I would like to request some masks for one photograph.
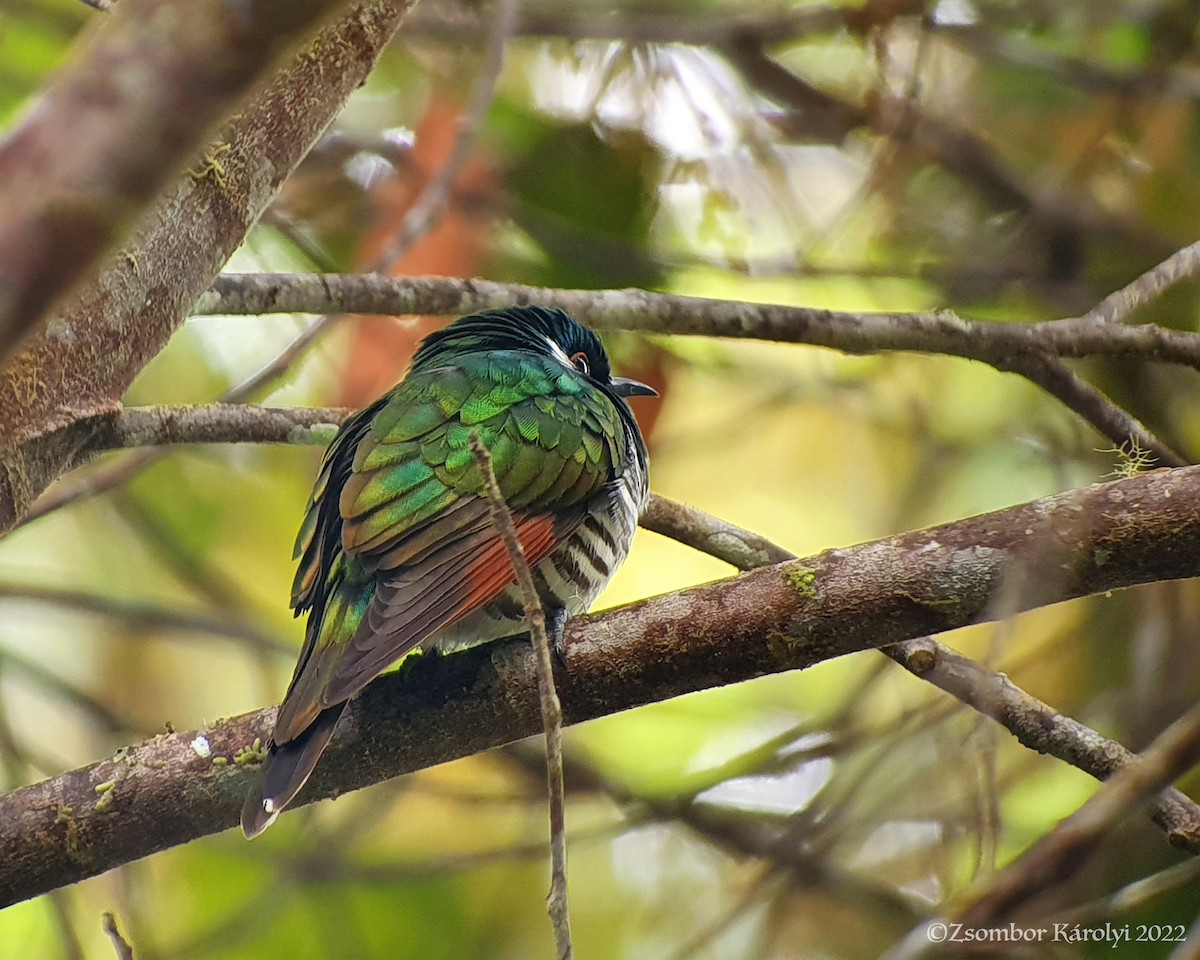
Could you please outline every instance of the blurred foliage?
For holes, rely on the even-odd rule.
[[[869,3],[832,28],[761,36],[765,51],[797,79],[796,98],[769,97],[729,53],[735,15],[763,19],[816,9],[683,0],[662,8],[622,6],[607,39],[578,39],[580,23],[610,10],[595,3],[528,7],[538,31],[512,39],[493,103],[473,145],[474,177],[456,182],[440,224],[412,252],[454,273],[566,286],[645,286],[700,295],[862,310],[952,308],[1013,323],[1078,314],[1194,236],[1200,212],[1198,5],[1180,0],[957,0]],[[1083,773],[1038,755],[874,653],[660,704],[569,730],[572,917],[579,956],[654,960],[877,956],[923,917],[1020,853],[1096,789]],[[319,458],[313,449],[226,448],[174,451],[119,489],[38,521],[0,543],[0,770],[8,787],[56,774],[172,724],[181,729],[274,702],[283,692],[302,630],[286,611],[292,538]],[[1025,381],[967,361],[912,355],[854,357],[794,346],[624,336],[612,340],[619,367],[661,385],[661,406],[640,405],[651,435],[653,488],[772,537],[800,555],[977,513],[1110,476],[1122,459],[1076,417]],[[200,841],[0,913],[0,957],[112,957],[99,915],[113,909],[140,958],[548,956],[544,797],[536,755],[516,746],[292,813],[253,846],[232,833]],[[458,126],[479,63],[488,10],[428,1],[235,259],[232,269],[356,269],[401,230],[406,207],[438,167],[421,147]],[[1194,699],[1200,686],[1200,592],[1181,582],[1071,603],[948,638],[1053,706],[1138,749]],[[307,318],[193,319],[131,390],[130,402],[204,402],[256,371],[308,324]],[[0,127],[9,127],[96,13],[73,0],[8,0],[0,12]],[[1200,395],[1192,372],[1108,359],[1077,368],[1181,451],[1200,451]],[[1040,906],[1051,920],[1179,861],[1152,827],[1136,818],[1114,830],[1083,871]],[[326,335],[261,396],[274,403],[340,404],[379,341],[345,324]],[[726,576],[724,564],[643,532],[602,607]],[[1200,909],[1194,882],[1104,917],[1119,922],[1190,923]],[[279,641],[273,645],[171,626],[175,610],[205,610]],[[4,583],[86,591],[112,606],[107,614],[5,595]],[[1185,285],[1141,312],[1162,325],[1195,329],[1195,285]],[[659,29],[673,20],[697,45],[641,41],[651,14]],[[869,117],[886,97],[912,98],[909,113],[890,123]],[[1109,944],[1055,947],[1054,957],[1107,956]],[[1168,957],[1173,944],[1133,943],[1122,957]],[[157,604],[161,617],[129,622],[122,603]],[[916,110],[954,134],[922,140]],[[450,238],[447,223],[480,240],[478,251]],[[405,355],[381,359],[398,377]]]

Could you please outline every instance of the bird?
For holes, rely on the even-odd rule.
[[[561,660],[566,657],[563,632],[567,620],[586,611],[629,553],[637,520],[649,497],[647,445],[626,399],[658,393],[637,380],[613,376],[608,355],[596,334],[562,310],[525,306],[482,312],[460,318],[421,341],[404,378],[387,393],[346,420],[325,453],[296,542],[297,569],[290,602],[296,617],[307,614],[304,643],[289,686],[277,713],[259,778],[246,797],[240,823],[247,839],[260,835],[292,801],[310,777],[348,702],[379,674],[414,650],[448,653],[527,631],[524,607],[504,542],[491,520],[483,476],[469,445],[475,433],[486,447],[545,610],[547,631]]]

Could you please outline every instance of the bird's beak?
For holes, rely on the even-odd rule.
[[[617,395],[624,398],[636,396],[648,396],[655,397],[659,396],[658,392],[649,386],[639,381],[629,378],[613,377],[611,381],[611,390]]]

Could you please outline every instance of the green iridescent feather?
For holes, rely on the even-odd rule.
[[[338,440],[359,434],[349,475],[332,483],[332,465],[341,452],[338,442],[332,445],[297,541],[296,553],[301,559],[292,595],[298,612],[309,608],[317,593],[322,561],[328,601],[314,644],[318,648],[343,646],[358,630],[373,595],[378,568],[373,561],[464,498],[482,498],[482,478],[468,446],[471,433],[477,431],[490,452],[501,492],[512,509],[557,514],[588,501],[613,477],[626,443],[625,427],[610,398],[551,358],[520,351],[495,351],[455,357],[454,364],[415,371],[382,400],[358,415],[365,423],[348,422]],[[339,511],[343,520],[342,544],[321,544],[318,537],[320,513],[340,484]],[[337,553],[337,561],[328,564],[329,553]]]
[[[277,714],[262,775],[243,805],[242,826],[247,837],[258,835],[296,797],[329,742],[346,702],[387,666],[428,642],[462,645],[494,639],[520,618],[503,605],[513,574],[491,518],[469,439],[476,431],[490,451],[496,476],[532,565],[550,557],[559,592],[577,589],[562,579],[559,563],[571,564],[580,529],[590,529],[590,536],[612,536],[584,525],[620,506],[630,513],[645,495],[646,449],[625,397],[653,392],[643,384],[612,377],[608,357],[596,336],[560,311],[527,306],[470,315],[425,338],[416,354],[407,378],[390,393],[348,419],[325,455],[295,547],[299,563],[291,600],[296,615],[309,614],[305,642],[289,690]],[[620,529],[630,536],[633,517],[625,515]],[[560,562],[554,550],[571,543]]]

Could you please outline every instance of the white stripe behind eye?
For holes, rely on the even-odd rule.
[[[567,367],[574,369],[574,364],[561,345],[548,336],[544,338],[553,356]]]

